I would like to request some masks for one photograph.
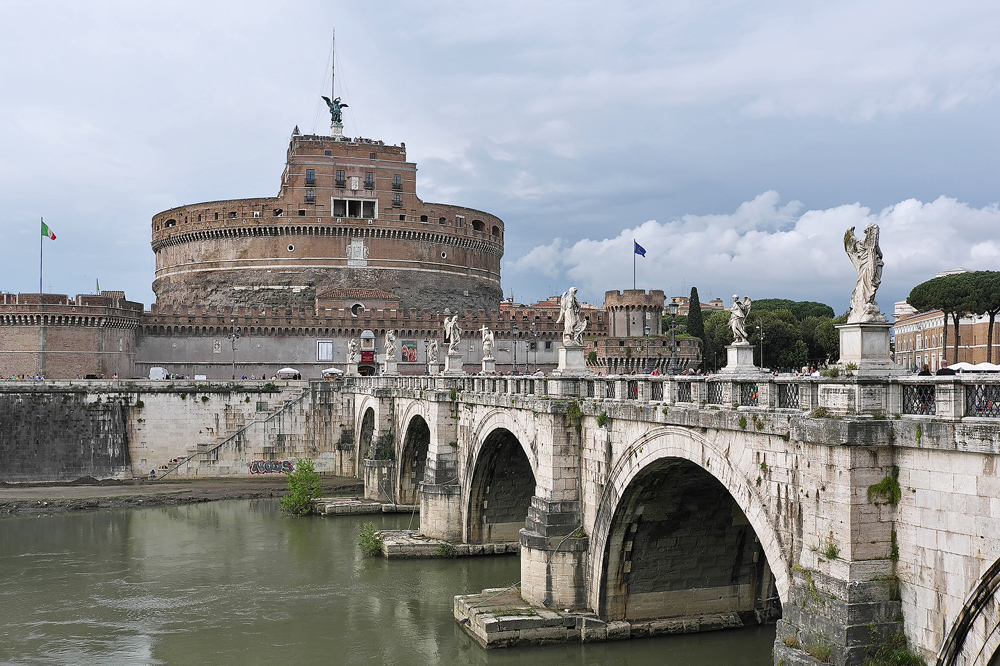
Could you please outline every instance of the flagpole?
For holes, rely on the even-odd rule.
[[[634,243],[633,252],[633,290],[637,289],[636,288],[636,261],[635,242],[633,238],[633,245]]]
[[[40,264],[39,287],[39,294],[43,293],[42,283],[43,281],[42,273],[43,261],[43,257],[44,237],[41,233],[44,222],[43,218],[40,217]]]

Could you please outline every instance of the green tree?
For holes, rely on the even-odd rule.
[[[707,315],[704,319],[704,328],[702,356],[703,360],[703,368],[715,370],[726,365],[727,360],[725,347],[732,343],[732,334],[728,325],[729,313],[725,311],[715,311]]]
[[[987,347],[986,361],[992,363],[994,358],[993,349],[993,336],[995,320],[1000,311],[1000,272],[994,271],[978,271],[969,274],[969,279],[974,290],[975,308],[976,313],[987,315],[989,320],[988,326]]]
[[[278,502],[282,509],[295,515],[307,515],[313,511],[313,500],[319,497],[321,493],[320,475],[315,470],[314,463],[307,459],[297,459],[294,471],[288,474],[288,484],[289,492]]]
[[[704,337],[704,322],[697,289],[696,287],[692,287],[690,294],[688,314],[687,317],[687,333],[692,336],[699,338]]]
[[[980,311],[974,281],[969,273],[956,273],[937,277],[917,285],[911,291],[907,299],[908,303],[919,311],[940,310],[944,315],[943,338],[942,350],[946,350],[948,338],[947,319],[951,316],[955,328],[953,362],[958,362],[959,326],[961,317],[967,313],[976,313]]]
[[[785,299],[760,299],[753,302],[753,310],[760,312],[786,310],[792,313],[797,320],[801,321],[809,317],[823,317],[832,319],[835,315],[834,310],[829,306],[822,303],[809,301],[793,301]]]

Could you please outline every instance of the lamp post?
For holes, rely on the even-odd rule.
[[[649,346],[648,344],[650,331],[650,327],[647,323],[644,327],[644,364],[643,373],[649,375],[651,372],[649,354]]]
[[[232,328],[230,336],[232,347],[232,378],[235,382],[236,376],[236,342],[241,336],[240,328],[235,325],[236,319],[234,315],[231,319],[231,324]]]
[[[430,373],[429,345],[429,341],[426,337],[423,341],[424,347],[426,373],[429,377]]]
[[[763,346],[764,336],[765,336],[763,327],[762,326],[762,320],[758,320],[756,327],[758,333],[760,350],[760,368],[764,369]]]
[[[512,375],[518,375],[517,366],[517,346],[518,326],[515,320],[512,325],[512,336],[513,358],[513,362]]]
[[[676,365],[675,354],[676,350],[675,337],[675,320],[679,307],[677,303],[672,301],[668,306],[668,310],[671,316],[671,344],[670,363],[668,373],[671,374],[676,374]]]

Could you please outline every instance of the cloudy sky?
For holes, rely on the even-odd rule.
[[[886,265],[878,300],[886,313],[917,283],[951,267],[1000,270],[1000,3],[859,0],[826,3],[689,0],[637,2],[271,2],[19,2],[0,0],[0,24],[9,27],[0,45],[0,291],[33,293],[38,289],[39,216],[59,235],[45,244],[44,288],[61,294],[123,288],[131,299],[152,303],[151,215],[185,203],[276,194],[290,131],[325,132],[331,32],[337,30],[338,93],[349,103],[346,132],[407,145],[408,157],[419,165],[418,193],[423,199],[489,210],[506,222],[505,294],[530,302],[577,284],[586,300],[601,302],[605,290],[632,287],[633,237],[648,250],[637,262],[637,286],[683,295],[696,285],[703,300],[739,294],[821,301],[845,311],[855,276],[841,243],[845,229],[878,222]]]

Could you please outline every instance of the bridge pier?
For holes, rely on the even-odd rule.
[[[522,596],[526,601],[546,607],[577,609],[586,606],[586,585],[585,581],[586,559],[590,541],[579,529],[580,505],[575,501],[552,501],[536,496],[531,501],[526,527],[520,531]]]

